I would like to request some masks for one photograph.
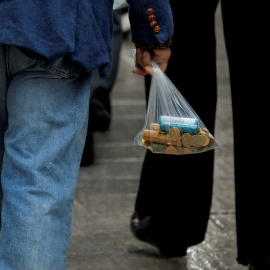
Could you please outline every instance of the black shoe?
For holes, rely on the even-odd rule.
[[[270,270],[270,256],[266,256],[265,258],[261,258],[259,261],[259,263],[250,264],[249,266],[249,270]]]
[[[93,138],[93,134],[90,132],[88,132],[82,156],[80,166],[83,167],[90,166],[94,161],[94,149]]]
[[[247,269],[252,270],[270,270],[270,265],[264,264],[262,265],[249,265],[249,268]]]
[[[155,247],[159,249],[161,255],[168,258],[179,257],[185,256],[187,254],[186,252],[186,248],[183,249],[175,248],[171,246],[165,246],[158,241],[157,237],[151,228],[150,223],[151,217],[149,216],[144,216],[140,217],[140,215],[136,212],[134,212],[131,218],[130,226],[133,234],[136,238]]]

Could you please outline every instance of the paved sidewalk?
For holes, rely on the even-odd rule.
[[[75,206],[74,227],[68,254],[67,270],[223,270],[243,270],[248,268],[236,264],[235,218],[234,205],[234,186],[232,126],[230,92],[227,61],[224,44],[220,11],[216,14],[217,20],[218,86],[219,95],[215,138],[223,148],[215,150],[215,171],[214,194],[211,215],[208,226],[207,236],[204,242],[189,249],[186,258],[166,259],[160,257],[157,249],[135,239],[132,235],[129,228],[130,217],[133,211],[136,193],[138,188],[140,172],[145,152],[144,148],[134,145],[133,140],[135,136],[142,127],[144,122],[145,112],[144,82],[142,77],[132,74],[133,60],[127,56],[133,45],[129,40],[125,41],[122,48],[120,68],[116,84],[112,94],[112,124],[109,132],[95,133],[95,163],[89,167],[81,168],[77,188]]]

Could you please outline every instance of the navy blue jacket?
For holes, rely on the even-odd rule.
[[[101,77],[105,78],[109,74],[111,66],[111,52],[113,29],[113,21],[112,12],[113,0],[0,0],[0,44],[5,44],[14,45],[23,48],[50,60],[66,55],[70,55],[71,59],[80,64],[89,72],[99,67]],[[173,24],[172,15],[169,4],[169,0],[127,0],[129,5],[129,9],[132,37],[134,42],[142,46],[162,47],[173,36]],[[149,8],[153,8],[157,23],[160,27],[160,31],[155,33],[149,22],[146,12]]]

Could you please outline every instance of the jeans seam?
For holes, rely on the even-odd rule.
[[[47,64],[47,65],[45,64],[41,64],[42,67],[46,70],[52,73],[57,76],[64,78],[66,78],[66,79],[73,76],[78,73],[80,72],[81,68],[75,68],[68,73],[63,72],[56,69]]]

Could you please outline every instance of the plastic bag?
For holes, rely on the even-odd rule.
[[[126,0],[114,0],[113,4],[113,8],[114,10],[126,7],[128,6],[128,2],[127,4]]]
[[[147,111],[143,128],[137,135],[134,140],[135,144],[145,147],[154,153],[171,154],[178,155],[200,153],[208,151],[216,148],[220,148],[220,146],[195,112],[180,92],[154,61],[152,61],[154,72],[151,83],[150,92]],[[130,51],[130,55],[135,61],[136,50],[134,49]]]

